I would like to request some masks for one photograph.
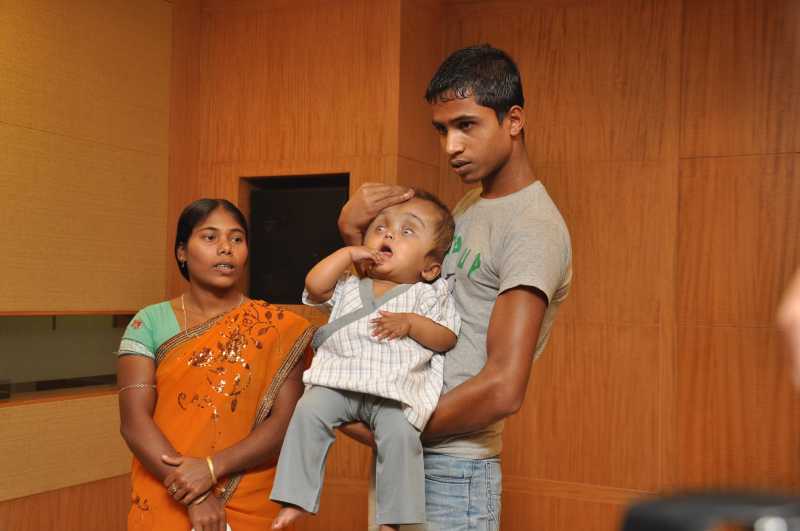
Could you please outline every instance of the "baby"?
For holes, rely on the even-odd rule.
[[[454,221],[447,207],[434,195],[418,190],[412,200],[384,209],[367,228],[363,246],[343,247],[321,261],[307,275],[303,301],[307,304],[325,304],[332,307],[329,322],[318,330],[313,342],[317,354],[303,377],[307,389],[297,405],[282,446],[271,498],[284,506],[274,521],[273,529],[286,528],[301,515],[317,512],[327,452],[335,437],[334,428],[356,420],[366,423],[374,433],[377,446],[376,519],[382,530],[397,529],[396,525],[425,522],[423,455],[420,434],[436,406],[443,382],[443,355],[456,344],[460,321],[444,280],[438,279],[442,261],[449,249],[454,230]],[[363,278],[351,273],[354,265],[364,273]]]

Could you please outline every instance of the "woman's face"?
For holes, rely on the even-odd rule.
[[[207,218],[195,226],[186,245],[178,250],[178,259],[187,262],[191,282],[200,284],[216,290],[233,288],[242,274],[248,257],[248,248],[244,229],[231,214],[221,207],[211,212]]]

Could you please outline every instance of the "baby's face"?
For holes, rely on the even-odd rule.
[[[413,197],[409,201],[384,209],[373,221],[366,232],[364,242],[365,246],[381,252],[384,258],[382,263],[370,269],[369,276],[393,281],[399,283],[413,283],[426,280],[422,275],[431,265],[433,261],[427,255],[434,248],[436,232],[440,223],[441,215],[437,209],[431,202]]]

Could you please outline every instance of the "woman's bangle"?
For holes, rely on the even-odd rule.
[[[213,462],[210,456],[207,456],[206,459],[207,464],[211,477],[212,481],[212,485],[217,483],[217,479],[214,468]]]
[[[201,503],[207,499],[211,493],[212,493],[213,489],[209,489],[206,493],[202,495],[194,501],[192,503],[193,505],[197,505]]]
[[[156,389],[156,385],[154,384],[136,383],[138,384],[132,384],[121,387],[117,392],[120,393],[126,390],[133,389]]]

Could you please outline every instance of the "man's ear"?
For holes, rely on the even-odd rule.
[[[438,262],[432,261],[427,264],[425,269],[421,273],[422,278],[427,282],[433,282],[440,275],[441,271],[441,264]]]
[[[509,133],[513,138],[522,134],[526,123],[525,113],[523,108],[518,105],[514,105],[506,112],[504,120],[508,122]]]

